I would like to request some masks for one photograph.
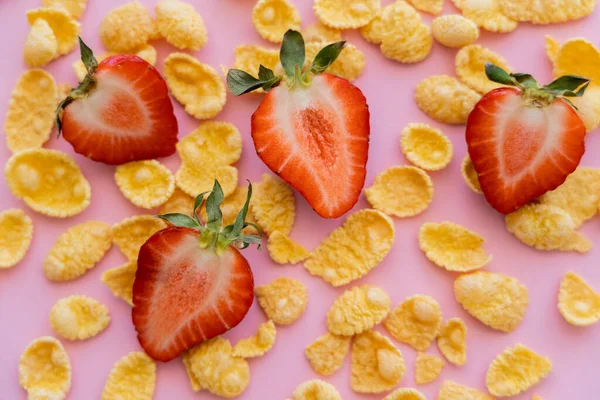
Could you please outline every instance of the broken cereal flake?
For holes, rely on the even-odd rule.
[[[355,29],[367,25],[375,16],[380,6],[379,0],[314,0],[313,9],[318,19],[326,25],[338,29]]]
[[[293,396],[293,400],[316,400],[320,399],[333,400],[343,400],[337,389],[331,384],[321,380],[313,379],[300,384],[294,391]]]
[[[429,260],[438,266],[450,271],[457,272],[468,272],[481,268],[489,263],[492,258],[483,247],[485,240],[478,234],[460,225],[449,222],[444,222],[440,223],[426,223],[421,226],[419,233],[419,246]]]
[[[470,189],[474,192],[478,194],[483,194],[483,192],[480,185],[479,180],[478,174],[474,168],[472,161],[468,153],[463,159],[461,166],[461,174],[465,182]]]
[[[435,299],[429,296],[420,295],[410,297],[393,309],[387,318],[382,322],[385,328],[396,340],[406,343],[418,351],[424,351],[428,349],[431,343],[436,337],[442,323],[442,313],[438,303]]]
[[[437,343],[440,351],[449,362],[460,367],[466,363],[467,355],[467,346],[466,342],[467,328],[464,322],[459,318],[451,318],[443,325],[441,327],[438,334]]]
[[[400,388],[386,396],[383,400],[426,400],[426,397],[422,393],[415,389],[411,388]]]
[[[352,348],[351,359],[351,387],[355,392],[362,393],[380,393],[391,389],[398,384],[404,375],[406,369],[402,353],[394,345],[389,338],[375,331],[366,331],[357,336],[354,341]]]
[[[93,298],[84,296],[73,295],[59,300],[52,308],[50,312],[50,323],[54,331],[66,339],[75,340],[84,340],[95,336],[104,330],[110,322],[110,316],[108,308],[97,300]]]
[[[423,123],[409,123],[403,130],[401,134],[401,145],[402,151],[410,162],[419,167],[425,170],[434,171],[445,168],[451,161],[453,154],[453,148],[450,139],[439,130]]]
[[[528,304],[528,289],[515,278],[502,274],[479,271],[474,273],[459,276],[454,283],[454,292],[456,300],[460,303],[467,312],[484,324],[496,330],[509,333],[515,330],[521,322],[525,314]]]
[[[183,162],[181,166],[175,174],[175,181],[177,186],[186,193],[191,196],[195,196],[199,193],[210,192],[214,185],[215,180],[219,181],[225,197],[232,195],[237,187],[238,183],[238,172],[237,168],[227,165],[220,165],[199,163],[199,164]]]
[[[71,386],[71,366],[69,358],[63,346],[56,338],[45,336],[34,340],[29,344],[20,357],[19,368],[19,384],[27,391],[29,399],[50,399],[64,400]]]
[[[553,65],[556,61],[559,51],[562,45],[551,36],[549,35],[545,35],[545,48],[546,54],[548,58]]]
[[[0,231],[3,233],[0,236],[0,270],[6,268],[10,268],[14,266],[22,260],[26,254],[30,246],[33,233],[33,224],[31,219],[23,210],[13,208],[0,212]]]
[[[505,59],[491,50],[480,45],[473,44],[464,47],[457,52],[455,60],[455,67],[458,78],[465,84],[474,90],[482,94],[487,93],[492,90],[500,87],[503,85],[490,81],[485,74],[485,63],[491,63],[509,72],[512,71]]]
[[[104,222],[98,221],[88,221],[83,223],[73,226],[60,236],[47,254],[43,264],[43,268],[46,278],[52,281],[67,281],[75,279],[81,276],[96,265],[104,256],[110,248],[112,244],[112,237],[110,225]]]
[[[364,53],[353,45],[347,43],[337,59],[333,62],[327,70],[327,73],[339,76],[349,81],[353,81],[359,77],[364,71],[366,60]],[[315,57],[322,48],[324,48],[327,44],[323,42],[312,42],[306,44],[306,64],[310,65]]]
[[[420,109],[429,116],[437,121],[452,124],[465,124],[469,114],[481,97],[477,92],[452,77],[444,75],[437,75],[426,78],[418,84],[415,90],[415,102]]]
[[[600,294],[596,293],[592,287],[580,276],[572,272],[567,272],[563,277],[560,284],[560,289],[558,299],[558,307],[561,314],[565,319],[569,323],[576,326],[588,326],[597,323],[600,319]]]
[[[405,32],[399,31],[394,39],[390,40],[388,35],[384,34],[382,38],[382,42],[380,48],[382,54],[386,57],[402,63],[414,63],[421,62],[430,55],[433,42],[433,38],[430,27],[424,24],[420,24],[411,34],[406,34]]]
[[[317,21],[306,28],[302,30],[302,34],[303,38],[306,43],[315,42],[321,42],[330,43],[337,42],[342,40],[342,35],[341,30],[329,27],[321,22]]]
[[[117,361],[110,372],[102,393],[101,399],[104,400],[124,399],[151,400],[154,394],[156,382],[156,365],[154,361],[143,352],[131,352]]]
[[[432,382],[437,379],[440,375],[442,371],[445,366],[445,362],[441,357],[434,355],[419,352],[416,359],[415,368],[415,384],[423,384]]]
[[[346,291],[336,299],[330,308],[327,314],[327,325],[329,332],[337,335],[352,336],[363,332],[369,330],[379,323],[388,315],[391,305],[390,299],[386,292],[381,288],[369,285],[358,286]]]
[[[192,5],[178,0],[164,0],[158,2],[155,7],[156,21],[156,26],[160,35],[168,42],[179,49],[199,50],[207,43],[208,37],[206,28],[202,17]]]
[[[296,264],[306,259],[310,256],[310,252],[304,247],[287,236],[278,231],[274,231],[269,237],[267,247],[270,256],[272,260],[280,264]]]
[[[131,306],[133,306],[133,286],[137,269],[137,260],[133,260],[128,262],[122,266],[106,270],[101,274],[101,280],[111,291],[115,296],[120,298],[127,302]]]
[[[261,181],[254,185],[253,195],[250,204],[250,210],[255,219],[258,226],[268,235],[276,231],[286,235],[290,234],[295,218],[295,203],[293,190],[281,179],[273,175],[268,174],[264,174]]]
[[[258,33],[266,40],[277,43],[281,42],[286,31],[291,30],[299,31],[301,23],[301,17],[294,5],[287,0],[259,0],[255,5],[252,11],[252,21]]]
[[[122,194],[136,206],[147,209],[152,209],[165,203],[173,193],[175,188],[175,184],[173,175],[167,167],[156,160],[144,160],[131,162],[117,166],[115,172],[115,181]]]
[[[500,2],[503,0],[488,0],[484,1],[478,0],[452,0],[455,6],[461,10],[464,17],[472,21],[480,27],[491,32],[506,33],[515,30],[519,23],[503,14],[500,7]]]
[[[110,51],[118,53],[127,52],[140,47],[147,43],[155,27],[154,22],[148,10],[138,0],[134,0],[113,9],[106,14],[102,20],[100,26],[100,38],[104,46]]]
[[[23,52],[24,62],[31,68],[42,67],[54,59],[58,54],[58,42],[51,27],[45,19],[39,18],[33,22],[24,44]]]
[[[497,0],[501,10],[502,14],[517,21],[528,21],[537,24],[545,24],[558,23],[580,19],[589,15],[594,11],[597,1],[595,0],[584,0],[574,3],[567,0]]]
[[[233,348],[233,355],[237,357],[250,358],[258,357],[262,356],[271,349],[275,342],[276,336],[276,327],[272,320],[269,321],[260,325],[255,335],[249,338],[240,340]]]
[[[141,246],[155,233],[167,227],[167,223],[163,220],[151,215],[140,215],[130,217],[114,225],[112,229],[113,242],[129,260],[136,260]]]
[[[540,356],[532,350],[519,343],[512,347],[510,347],[496,357],[489,366],[486,376],[486,385],[489,392],[495,396],[513,396],[529,389],[535,385],[551,371],[552,367],[552,363],[548,358]]]
[[[304,264],[305,268],[313,275],[318,275],[334,286],[341,286],[360,278],[365,275],[382,261],[391,249],[395,236],[394,225],[391,218],[379,211],[366,209],[355,212],[348,217],[341,227],[336,229],[317,246],[310,257]],[[362,251],[356,251],[359,247]]]
[[[280,277],[265,285],[255,287],[255,293],[259,302],[260,306],[267,316],[270,319],[277,324],[288,325],[296,321],[305,311],[308,299],[308,293],[306,288],[300,281],[290,278],[284,277]]]
[[[312,343],[305,348],[305,355],[314,371],[322,375],[328,376],[340,369],[348,352],[351,339],[352,337],[336,335],[329,332],[318,338]]]
[[[463,400],[467,399],[472,400],[494,400],[492,397],[475,389],[466,386],[460,385],[452,381],[446,380],[443,384],[438,395],[438,400]]]
[[[460,15],[446,15],[435,18],[431,27],[433,36],[439,43],[447,47],[454,48],[460,48],[474,43],[479,38],[479,30],[476,24],[472,21]]]
[[[27,19],[29,24],[33,25],[37,19],[42,19],[46,21],[51,28],[57,43],[57,51],[56,56],[64,55],[70,53],[77,45],[81,27],[79,23],[71,17],[71,15],[63,8],[40,8],[27,11]]]
[[[437,15],[441,13],[443,9],[443,0],[409,0],[409,3],[415,8],[420,11],[422,11],[433,15]]]
[[[189,215],[191,214],[193,209],[194,205],[195,198],[187,194],[177,187],[175,187],[173,193],[169,199],[160,207],[159,214],[178,213]]]
[[[42,5],[47,8],[53,7],[58,8],[62,7],[62,8],[66,9],[73,18],[80,19],[84,12],[87,4],[87,0],[42,0]]]
[[[56,107],[57,88],[55,80],[50,73],[41,69],[31,69],[21,75],[11,94],[5,119],[4,128],[8,148],[14,153],[24,150],[40,148],[49,139],[54,123]]]

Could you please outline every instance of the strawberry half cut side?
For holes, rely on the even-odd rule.
[[[87,75],[77,88],[71,90],[69,94],[58,106],[56,121],[59,132],[73,147],[76,152],[96,161],[108,164],[122,164],[127,162],[168,156],[174,153],[177,141],[178,125],[165,81],[154,67],[139,57],[132,55],[117,55],[109,57],[98,64],[91,49],[79,38],[82,59],[87,71]]]
[[[489,79],[507,86],[493,90],[482,97],[469,115],[466,128],[466,139],[469,154],[479,178],[480,185],[487,201],[494,209],[503,214],[510,213],[547,192],[556,188],[577,168],[585,151],[585,126],[568,97],[578,97],[583,95],[590,81],[586,78],[570,75],[561,77],[549,84],[541,87],[531,75],[518,73],[510,74],[489,62],[484,69]]]
[[[138,257],[138,266],[133,288],[133,302],[132,319],[141,345],[147,354],[155,360],[169,361],[195,345],[226,332],[241,323],[254,301],[254,281],[252,271],[247,261],[239,251],[253,243],[260,244],[261,236],[242,234],[242,228],[251,225],[260,232],[257,226],[245,221],[253,188],[249,185],[245,204],[234,223],[223,228],[220,206],[224,198],[221,187],[216,180],[214,188],[206,200],[207,222],[203,226],[196,213],[203,202],[205,193],[200,194],[196,199],[192,216],[181,214],[167,214],[159,216],[169,222],[170,226],[156,233],[141,247]]]
[[[284,36],[280,53],[281,63],[285,72],[285,76],[276,76],[273,72],[260,64],[258,79],[243,71],[233,69],[228,72],[227,80],[230,91],[236,96],[261,88],[268,92],[251,118],[251,133],[257,154],[267,166],[301,194],[319,215],[326,218],[337,218],[349,211],[357,202],[364,185],[368,155],[370,130],[370,114],[366,99],[360,90],[345,79],[325,73],[326,69],[336,60],[345,45],[343,41],[330,44],[321,49],[311,64],[305,67],[305,48],[303,38],[299,32],[289,30]]]

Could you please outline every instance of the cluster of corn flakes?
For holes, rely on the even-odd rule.
[[[401,134],[401,147],[402,151],[408,160],[415,165],[425,170],[432,171],[440,170],[446,167],[452,159],[453,153],[453,148],[450,139],[439,130],[423,123],[409,123],[403,130]]]
[[[344,292],[340,297],[338,297],[335,301],[327,313],[327,326],[330,332],[336,335],[347,336],[351,336],[359,334],[372,328],[383,320],[388,315],[391,305],[391,300],[385,291],[381,288],[369,285],[361,285]]]
[[[50,323],[52,327],[58,334],[67,339],[74,340],[84,340],[95,336],[105,329],[108,325],[110,321],[110,317],[108,308],[97,300],[90,297],[74,295],[66,298],[60,299],[52,308],[50,312]]]
[[[204,46],[208,39],[207,31],[201,16],[191,4],[176,0],[162,0],[157,3],[155,7],[156,19],[156,26],[161,37],[165,38],[167,42],[180,49],[198,50]]]
[[[33,232],[33,224],[31,218],[20,209],[10,209],[0,212],[0,230],[2,234],[0,237],[0,269],[11,268],[20,262],[25,256],[31,243]]]
[[[305,311],[308,299],[308,293],[306,287],[299,281],[291,278],[281,277],[265,285],[257,286],[255,292],[260,306],[270,320],[277,324],[288,325],[296,321]]]
[[[580,276],[572,272],[567,272],[561,281],[558,299],[558,309],[567,322],[576,326],[588,326],[597,323],[600,319],[600,294],[595,292],[593,288]]]
[[[172,173],[167,167],[156,160],[144,160],[131,162],[117,166],[115,173],[115,180],[122,194],[135,205],[141,208],[150,209],[154,208],[163,204],[170,198],[175,189],[175,180]]]
[[[146,400],[152,400],[156,384],[156,365],[154,361],[143,352],[132,352],[123,357],[116,362],[109,374],[102,393],[101,400],[127,399]]]

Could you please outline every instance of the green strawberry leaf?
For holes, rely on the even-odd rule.
[[[206,205],[205,205],[207,216],[206,227],[209,231],[214,232],[219,232],[222,224],[222,213],[220,207],[224,199],[224,195],[221,187],[218,181],[215,180],[212,192],[211,192],[206,201]]]
[[[488,79],[494,82],[510,86],[516,86],[516,82],[514,78],[508,73],[501,68],[491,63],[486,62],[485,67],[485,73]]]
[[[331,43],[320,50],[315,57],[313,61],[310,69],[313,74],[319,74],[325,72],[333,62],[337,59],[341,52],[344,48],[346,43],[344,40],[339,42]]]
[[[305,45],[302,36],[299,32],[292,30],[288,30],[284,35],[280,52],[280,57],[281,63],[288,77],[294,78],[295,66],[298,65],[301,69],[304,64],[305,58]]]
[[[170,214],[158,215],[157,217],[167,221],[172,225],[180,227],[186,227],[196,229],[198,229],[200,225],[196,220],[189,216],[184,214],[178,213],[168,213]]]
[[[510,76],[514,78],[522,88],[539,88],[539,84],[538,83],[532,75],[523,73],[511,73]]]
[[[258,77],[260,81],[261,80],[266,82],[271,80],[275,78],[275,76],[274,72],[270,69],[261,64],[259,67]]]
[[[85,67],[88,74],[93,75],[96,71],[98,66],[98,62],[94,56],[92,50],[85,43],[80,37],[78,37],[80,48],[81,61],[82,61]]]
[[[236,69],[229,69],[227,76],[227,84],[229,89],[235,96],[239,96],[257,89],[263,86],[265,82],[262,81],[254,77],[248,73],[244,71]]]
[[[582,97],[590,83],[590,80],[584,77],[573,75],[566,75],[558,78],[552,82],[544,86],[543,89],[557,96]]]

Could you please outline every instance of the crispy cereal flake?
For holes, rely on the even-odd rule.
[[[443,9],[443,0],[409,0],[413,7],[420,11],[422,11],[430,14],[437,15],[441,13]]]
[[[233,348],[233,355],[237,357],[248,358],[260,357],[270,350],[275,343],[276,335],[276,327],[272,320],[269,321],[260,325],[255,335],[249,338],[240,340]]]
[[[465,182],[470,189],[474,192],[478,194],[483,194],[479,181],[478,175],[474,168],[472,161],[467,153],[463,159],[461,166],[461,174]]]
[[[252,21],[258,33],[266,40],[277,43],[281,42],[286,31],[290,29],[299,31],[301,23],[301,17],[294,5],[287,0],[259,0],[255,5],[252,11]]]
[[[54,125],[57,93],[57,85],[51,74],[41,69],[31,69],[22,74],[12,92],[5,119],[4,128],[8,148],[14,153],[24,150],[40,148],[49,138]]]
[[[104,222],[98,221],[88,221],[83,223],[73,226],[60,236],[54,245],[47,254],[43,264],[43,268],[46,278],[52,281],[67,281],[75,279],[81,276],[91,269],[101,260],[112,245],[112,237],[110,225]]]
[[[274,231],[269,237],[267,246],[271,259],[279,264],[296,264],[306,259],[310,256],[310,252],[305,248],[294,240],[278,231]]]
[[[31,243],[33,232],[33,224],[31,218],[23,211],[19,209],[10,209],[0,212],[0,231],[3,233],[0,236],[0,269],[9,268],[14,266],[24,258]]]
[[[549,35],[545,35],[545,48],[546,54],[550,62],[554,64],[557,58],[559,51],[561,47],[561,44],[552,37]]]
[[[456,79],[452,77],[444,75],[437,75],[426,78],[417,85],[415,92],[415,100],[418,107],[429,116],[437,121],[452,124],[465,124],[469,114],[479,100],[481,96],[476,92]]]
[[[118,53],[127,52],[140,47],[146,44],[154,30],[154,22],[148,10],[137,0],[133,0],[109,11],[104,17],[100,25],[100,38],[104,46],[110,51]]]
[[[321,22],[317,21],[306,28],[302,30],[302,34],[303,38],[306,43],[315,42],[321,42],[330,43],[337,42],[342,40],[342,35],[341,30],[329,27]]]
[[[71,366],[69,358],[63,346],[56,338],[45,336],[33,340],[27,347],[20,357],[19,368],[19,384],[27,391],[29,399],[43,399],[64,400],[71,385]]]
[[[111,291],[115,296],[120,298],[127,302],[131,306],[133,306],[133,286],[137,269],[137,260],[132,260],[121,266],[104,271],[101,276],[101,280]]]
[[[416,359],[415,370],[415,384],[423,384],[435,381],[440,375],[445,366],[445,362],[441,357],[421,352],[419,352]]]
[[[130,260],[136,260],[141,246],[155,233],[167,227],[166,222],[152,215],[139,215],[130,217],[112,226],[112,231],[113,241],[124,255]]]
[[[219,181],[225,196],[229,196],[233,194],[238,184],[238,172],[237,168],[228,165],[202,164],[189,163],[183,162],[181,166],[177,171],[175,175],[175,181],[177,186],[189,195],[196,195],[203,192],[211,191],[215,180]],[[202,162],[206,163],[207,159]]]
[[[336,229],[318,245],[310,257],[304,264],[305,268],[313,275],[318,275],[334,286],[341,286],[360,278],[365,275],[382,261],[390,250],[394,242],[395,234],[393,220],[378,210],[364,209],[351,214],[346,220],[342,226]]]
[[[23,50],[23,55],[25,63],[30,67],[41,67],[47,64],[55,58],[58,54],[58,42],[51,27],[45,19],[39,18],[34,21],[26,38]]]
[[[600,82],[600,71],[597,69],[600,64],[600,52],[593,43],[583,38],[574,38],[565,42],[559,49],[554,62],[554,75],[558,77],[563,75],[572,74],[584,76],[592,80],[592,87],[596,85]]]
[[[378,8],[374,16],[368,24],[359,28],[359,32],[362,37],[366,40],[371,43],[377,44],[381,44],[381,43],[385,27],[382,18],[382,9]],[[383,8],[391,7],[391,4]]]
[[[256,45],[240,45],[235,48],[235,60],[232,68],[242,70],[247,72],[254,76],[258,76],[259,68],[261,64],[267,68],[275,70],[280,62],[279,57],[279,50],[271,49]]]
[[[55,332],[67,339],[74,340],[84,340],[95,336],[105,329],[110,322],[110,317],[108,308],[97,300],[93,298],[84,296],[73,295],[59,300],[52,308],[50,312],[50,323]]]
[[[73,18],[80,19],[84,12],[87,4],[87,0],[42,0],[42,5],[45,7],[53,7],[62,8],[66,9]]]
[[[435,18],[431,27],[433,36],[439,43],[447,47],[454,48],[460,48],[474,43],[479,38],[479,30],[476,24],[472,21],[460,15],[446,15]]]
[[[369,285],[358,286],[346,291],[336,299],[330,308],[327,314],[327,325],[329,332],[337,335],[348,336],[352,336],[363,332],[369,330],[379,323],[388,315],[391,305],[391,301],[387,293],[382,288]]]
[[[437,400],[465,400],[467,399],[472,400],[494,400],[492,397],[477,390],[466,386],[460,385],[452,381],[444,381],[444,382],[441,388]]]
[[[327,70],[327,73],[339,76],[350,81],[353,81],[359,77],[363,72],[365,67],[366,61],[364,53],[354,46],[354,45],[347,43],[337,59],[333,62]],[[309,66],[319,51],[330,43],[322,42],[311,42],[306,44],[306,56],[305,65]]]
[[[429,260],[435,264],[449,271],[468,272],[481,268],[489,263],[492,258],[483,247],[485,240],[478,234],[460,225],[449,222],[443,222],[441,223],[426,223],[421,226],[419,233],[419,246]]]
[[[299,281],[291,278],[283,277],[279,277],[268,284],[255,287],[255,292],[260,306],[267,316],[270,319],[277,324],[288,325],[296,321],[305,311],[308,299],[308,293],[306,287]]]
[[[443,169],[450,163],[453,155],[453,148],[450,139],[439,130],[423,123],[409,123],[403,130],[401,134],[401,145],[402,151],[410,162],[419,167],[425,170],[433,171]]]
[[[154,361],[143,352],[131,352],[116,362],[111,371],[105,384],[101,400],[127,399],[146,400],[151,400],[154,394],[156,382],[156,365]]]
[[[485,73],[485,64],[489,62],[509,72],[512,71],[505,59],[491,50],[480,45],[474,44],[463,47],[457,52],[455,60],[456,73],[459,79],[468,86],[479,93],[484,94],[492,90],[502,86],[502,85],[489,80]]]
[[[336,335],[329,332],[318,338],[312,343],[305,348],[305,355],[314,371],[322,375],[328,376],[334,373],[341,368],[349,348],[351,337]]]
[[[383,400],[426,400],[426,397],[422,393],[415,389],[411,388],[400,388],[386,396]]]
[[[295,221],[295,203],[293,190],[282,179],[270,174],[264,174],[261,181],[255,184],[253,188],[253,195],[250,205],[250,209],[255,219],[258,226],[268,235],[276,231],[288,236]]]
[[[431,343],[436,337],[442,323],[442,313],[438,303],[435,299],[429,296],[421,295],[416,295],[406,299],[405,301],[392,310],[388,317],[382,322],[385,328],[396,340],[406,343],[418,351],[424,351],[428,349]]]
[[[515,330],[521,322],[527,309],[529,297],[527,288],[515,278],[502,274],[479,271],[474,273],[459,276],[454,283],[454,292],[456,300],[460,303],[467,312],[484,324],[496,330],[509,333]]]
[[[518,22],[508,17],[502,13],[500,6],[501,0],[452,0],[455,6],[461,10],[464,17],[472,21],[480,27],[491,32],[505,33],[510,32],[516,29]]]
[[[177,187],[175,187],[174,191],[170,198],[160,207],[159,214],[178,213],[189,215],[191,215],[194,204],[195,198],[187,194]]]
[[[404,31],[395,32],[394,39],[389,39],[389,35],[383,34],[382,41],[380,48],[382,54],[386,57],[402,63],[416,63],[422,61],[430,55],[433,42],[433,38],[430,27],[424,24],[420,24],[412,33],[408,34]]]
[[[600,319],[600,294],[596,293],[592,287],[580,276],[572,272],[567,272],[561,280],[558,302],[559,311],[566,321],[575,326],[588,326],[597,323]]]
[[[115,173],[115,180],[122,194],[135,205],[142,208],[151,209],[164,204],[170,197],[173,193],[175,188],[175,183],[173,175],[167,167],[156,160],[144,160],[131,162],[117,166]]]
[[[63,8],[40,8],[27,11],[27,19],[29,24],[33,25],[37,19],[43,19],[48,23],[52,30],[57,42],[57,56],[64,55],[70,53],[77,45],[81,27],[79,23],[71,17],[68,11]]]
[[[504,352],[500,354],[493,360],[488,369],[486,376],[486,385],[489,392],[495,396],[513,396],[529,389],[535,385],[547,375],[552,370],[552,362],[547,358],[539,355],[527,347],[519,343],[512,347],[507,348]]]
[[[321,380],[313,379],[300,384],[295,390],[293,394],[293,400],[343,400],[337,389],[331,384]]]
[[[207,31],[201,16],[191,4],[176,0],[164,0],[158,2],[155,7],[156,19],[156,24],[160,35],[166,39],[172,45],[180,49],[198,50],[206,44],[208,38]]]
[[[580,19],[589,15],[593,12],[598,0],[583,0],[575,2],[565,0],[497,0],[502,13],[508,17],[518,21],[529,21],[535,24],[545,24],[558,23]]]
[[[355,29],[367,25],[375,16],[380,6],[380,0],[315,0],[313,6],[315,14],[321,22],[328,26],[339,29]]]
[[[406,367],[401,351],[393,345],[390,339],[376,331],[366,331],[357,336],[353,343],[351,357],[351,387],[355,392],[362,393],[380,393],[391,389],[398,384],[404,375]]]
[[[464,322],[459,318],[451,318],[443,325],[441,327],[438,334],[437,343],[440,351],[449,362],[460,367],[466,363],[467,355],[466,353],[467,349],[466,338],[467,332],[467,328]]]

